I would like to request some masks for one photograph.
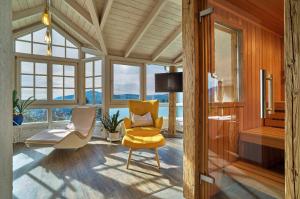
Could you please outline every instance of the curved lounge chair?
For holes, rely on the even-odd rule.
[[[77,107],[72,110],[72,125],[68,125],[72,127],[65,129],[47,129],[27,139],[25,143],[27,147],[46,147],[51,146],[58,149],[77,149],[82,147],[86,145],[91,139],[95,124],[96,114],[96,108],[92,107]]]

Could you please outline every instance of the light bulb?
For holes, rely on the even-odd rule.
[[[42,23],[47,26],[51,25],[50,24],[50,18],[49,13],[47,9],[45,9],[44,13],[42,15]]]
[[[48,56],[51,56],[52,55],[52,51],[51,46],[52,45],[48,44],[47,53]]]
[[[49,30],[47,30],[45,36],[45,42],[48,44],[52,43],[51,42],[51,35]]]

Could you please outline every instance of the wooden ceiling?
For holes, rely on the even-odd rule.
[[[149,60],[171,63],[178,61],[182,53],[181,24],[181,0],[51,0],[51,11],[54,26],[63,30],[70,35],[85,47],[93,48],[100,51],[105,54],[133,58],[141,58]],[[41,27],[40,17],[45,7],[45,0],[13,0],[13,30],[15,35],[20,35]]]
[[[210,1],[215,3],[225,5],[223,6],[231,7],[231,9],[235,9],[232,6],[237,8],[237,12],[240,12],[242,15],[241,10],[250,15],[249,18],[275,32],[281,35],[283,35],[284,31],[284,0],[210,0]],[[228,2],[232,5],[230,6],[229,4],[228,6]]]
[[[173,63],[182,60],[182,54],[181,21],[182,19],[181,0],[51,0],[51,7],[54,25],[69,34],[85,47],[93,48],[100,51],[105,54],[133,58],[140,58],[155,61]],[[246,13],[245,16],[250,18],[278,34],[283,35],[283,0],[209,0],[223,6],[230,6],[235,8],[237,12]],[[13,8],[13,27],[15,35],[19,35],[41,27],[40,17],[45,7],[45,0],[12,0]]]

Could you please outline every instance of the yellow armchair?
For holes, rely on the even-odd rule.
[[[129,112],[138,115],[143,115],[150,112],[153,120],[153,126],[141,127],[133,127],[131,119],[127,118],[124,119],[125,136],[123,137],[122,144],[129,148],[129,155],[127,165],[127,169],[128,169],[130,162],[132,151],[138,149],[155,149],[155,155],[159,169],[160,165],[158,153],[157,148],[165,145],[165,140],[163,136],[160,132],[163,124],[163,118],[158,116],[159,103],[157,100],[143,101],[135,101],[131,100],[133,101],[129,101]]]

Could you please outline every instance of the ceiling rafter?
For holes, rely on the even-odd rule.
[[[88,35],[88,33],[86,32],[80,27],[71,20],[58,10],[55,8],[51,6],[50,9],[53,15],[57,17],[57,19],[74,31],[74,32],[78,34],[88,43],[97,49],[101,51],[101,48],[98,42]]]
[[[24,35],[39,29],[45,26],[39,21],[40,22],[35,22],[24,27],[23,27],[13,30],[13,37],[16,38]]]
[[[93,24],[93,23],[90,13],[88,12],[75,1],[73,0],[65,0],[64,2],[68,5],[83,18],[88,22],[88,23]]]
[[[149,28],[161,11],[167,3],[167,1],[165,0],[158,0],[158,2],[146,19],[134,36],[131,40],[129,44],[127,49],[126,49],[124,57],[128,57],[134,48],[140,40],[145,33]]]
[[[159,58],[168,47],[178,38],[182,35],[182,28],[181,23],[168,37],[158,48],[159,49],[156,49],[152,56],[152,60],[155,61]]]
[[[34,7],[19,11],[17,11],[13,12],[13,18],[12,16],[13,21],[21,20],[22,19],[33,16],[39,14],[40,14],[44,11],[45,7],[45,5],[41,5]]]
[[[97,14],[95,6],[93,0],[87,0],[86,3],[87,6],[91,16],[93,23],[94,26],[96,30],[96,35],[101,47],[102,52],[106,55],[107,55],[107,51],[105,43],[103,37],[102,32],[100,28],[99,18]]]
[[[104,11],[102,12],[100,26],[100,30],[103,31],[105,24],[108,18],[109,13],[111,9],[113,2],[113,0],[107,0],[104,8]]]
[[[173,63],[176,64],[182,61],[183,59],[183,53],[181,53],[174,59]]]

